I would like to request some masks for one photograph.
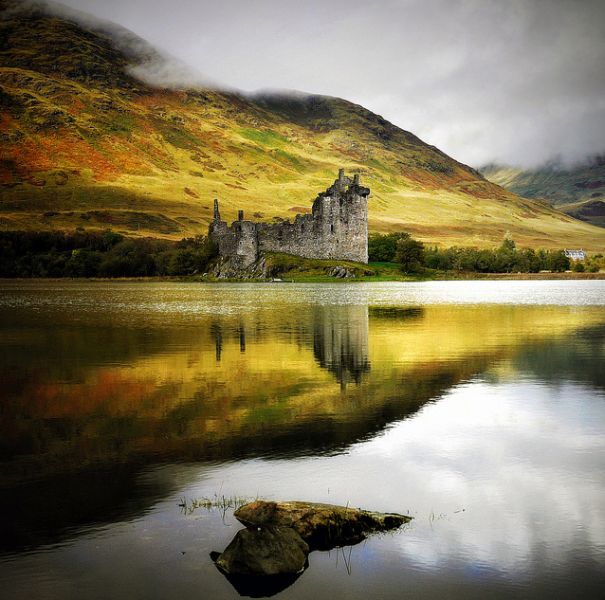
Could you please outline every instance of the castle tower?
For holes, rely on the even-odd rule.
[[[218,199],[214,199],[214,221],[217,222],[221,220],[220,215],[219,208]]]
[[[342,259],[368,263],[367,245],[368,241],[368,197],[371,191],[360,184],[360,176],[349,177],[345,174],[344,169],[339,169],[338,177],[332,186],[318,196],[313,205],[312,211],[313,227],[313,241],[309,248],[304,248],[305,255],[311,258]]]

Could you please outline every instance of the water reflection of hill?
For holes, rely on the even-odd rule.
[[[135,327],[114,326],[106,313],[76,325],[60,317],[17,315],[2,318],[2,379],[5,384],[0,393],[1,510],[14,518],[2,537],[4,550],[50,541],[78,526],[104,522],[142,511],[172,488],[166,483],[142,486],[136,474],[146,465],[170,461],[230,460],[248,456],[278,457],[338,452],[359,440],[370,438],[390,423],[405,418],[458,383],[486,370],[494,363],[540,347],[547,339],[552,346],[603,316],[577,310],[505,307],[473,308],[427,307],[423,309],[298,305],[296,311],[259,308],[238,314],[211,315],[190,327],[148,324],[139,317]],[[53,519],[32,519],[33,498],[44,498]],[[94,493],[95,501],[82,508],[81,499]],[[23,531],[33,531],[30,537],[19,537]]]
[[[4,515],[0,532],[0,552],[12,552],[34,548],[42,544],[52,544],[72,535],[83,527],[94,527],[143,513],[154,503],[174,490],[174,484],[166,479],[159,478],[143,481],[140,476],[141,464],[123,465],[84,470],[79,472],[51,474],[44,472],[39,480],[29,481],[2,490],[0,497],[0,509]]]
[[[569,343],[563,344],[556,340],[547,340],[521,349],[514,360],[515,370],[528,372],[547,382],[562,382],[570,380],[588,385],[596,389],[605,390],[605,325],[601,325],[594,327],[589,327],[578,330]]]
[[[312,306],[293,314],[256,311],[243,315],[208,318],[207,325],[190,328],[112,328],[101,323],[76,326],[47,322],[5,329],[0,450],[4,472],[20,479],[46,468],[69,470],[90,464],[130,460],[133,456],[159,458],[187,456],[194,459],[223,458],[257,453],[318,451],[338,448],[373,432],[390,419],[399,418],[460,380],[484,369],[493,359],[516,355],[521,348],[535,361],[564,374],[565,356],[560,364],[544,355],[544,340],[550,340],[551,355],[557,348],[557,334],[582,330],[585,319],[579,311],[501,308],[484,310],[435,307],[420,309],[371,308],[369,318],[367,306]],[[347,381],[356,383],[342,391]],[[585,352],[595,354],[592,345]]]

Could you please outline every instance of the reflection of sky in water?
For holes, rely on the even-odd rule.
[[[412,513],[416,519],[401,532],[374,537],[350,550],[311,554],[311,568],[283,595],[290,598],[509,597],[536,597],[555,592],[555,597],[573,597],[574,586],[587,585],[590,593],[598,583],[595,574],[605,566],[605,507],[602,501],[605,448],[605,394],[576,384],[547,385],[533,378],[513,383],[478,380],[460,385],[410,418],[394,424],[373,439],[353,445],[347,452],[332,456],[285,459],[255,459],[219,464],[154,467],[141,476],[141,482],[168,479],[176,491],[133,519],[93,529],[58,548],[49,547],[23,557],[17,569],[6,577],[5,588],[19,598],[19,582],[32,575],[29,591],[48,598],[109,597],[180,597],[196,591],[217,599],[238,597],[207,558],[211,550],[223,550],[239,526],[229,514],[200,510],[184,516],[176,506],[182,497],[193,498],[215,494],[307,499]]]
[[[437,402],[428,405],[412,418],[395,424],[373,440],[354,445],[345,455],[297,460],[247,461],[230,465],[204,481],[203,489],[189,489],[187,493],[194,495],[220,488],[229,493],[280,498],[304,498],[411,513],[417,517],[406,534],[395,537],[399,552],[422,568],[438,568],[454,558],[471,565],[477,563],[494,570],[523,573],[538,553],[541,561],[563,564],[580,548],[588,549],[594,559],[604,562],[605,510],[601,496],[605,478],[604,395],[576,385],[546,386],[532,380],[492,385],[479,381],[457,387]]]

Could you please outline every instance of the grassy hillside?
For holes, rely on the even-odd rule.
[[[246,96],[209,90],[168,90],[150,86],[130,76],[130,66],[159,59],[152,49],[132,34],[116,37],[102,28],[91,29],[33,8],[4,14],[0,24],[0,230],[93,229],[112,228],[128,235],[180,238],[205,231],[212,212],[212,199],[219,197],[224,217],[231,220],[242,207],[248,217],[269,221],[309,210],[314,196],[332,182],[339,167],[362,173],[363,182],[371,187],[370,228],[375,231],[409,230],[417,238],[433,243],[486,246],[498,245],[507,231],[519,245],[541,247],[581,246],[590,250],[605,250],[605,233],[551,209],[519,197],[484,179],[480,174],[360,106],[336,98],[301,95]],[[15,2],[0,0],[0,8],[15,7]]]
[[[572,167],[564,167],[560,165],[546,165],[540,168],[526,170],[500,165],[489,165],[481,169],[482,174],[491,181],[506,188],[512,192],[528,198],[542,199],[566,213],[584,221],[600,226],[605,226],[605,157],[598,156],[586,162]]]

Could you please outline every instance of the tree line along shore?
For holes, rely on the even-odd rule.
[[[266,262],[266,278],[297,280],[347,279],[378,280],[484,277],[492,275],[504,278],[533,274],[535,278],[546,278],[550,274],[563,275],[570,271],[577,276],[583,275],[598,278],[601,270],[605,270],[605,257],[599,253],[585,257],[585,261],[571,261],[562,250],[536,250],[529,248],[517,248],[513,239],[505,238],[500,246],[491,249],[467,247],[442,248],[423,244],[404,232],[386,234],[370,234],[368,246],[370,264],[366,265],[347,261],[306,259],[286,254],[268,254]],[[205,235],[174,241],[151,238],[130,238],[110,230],[101,232],[80,230],[72,232],[0,232],[0,278],[81,278],[198,277],[212,279],[213,268],[218,259],[216,247]]]

